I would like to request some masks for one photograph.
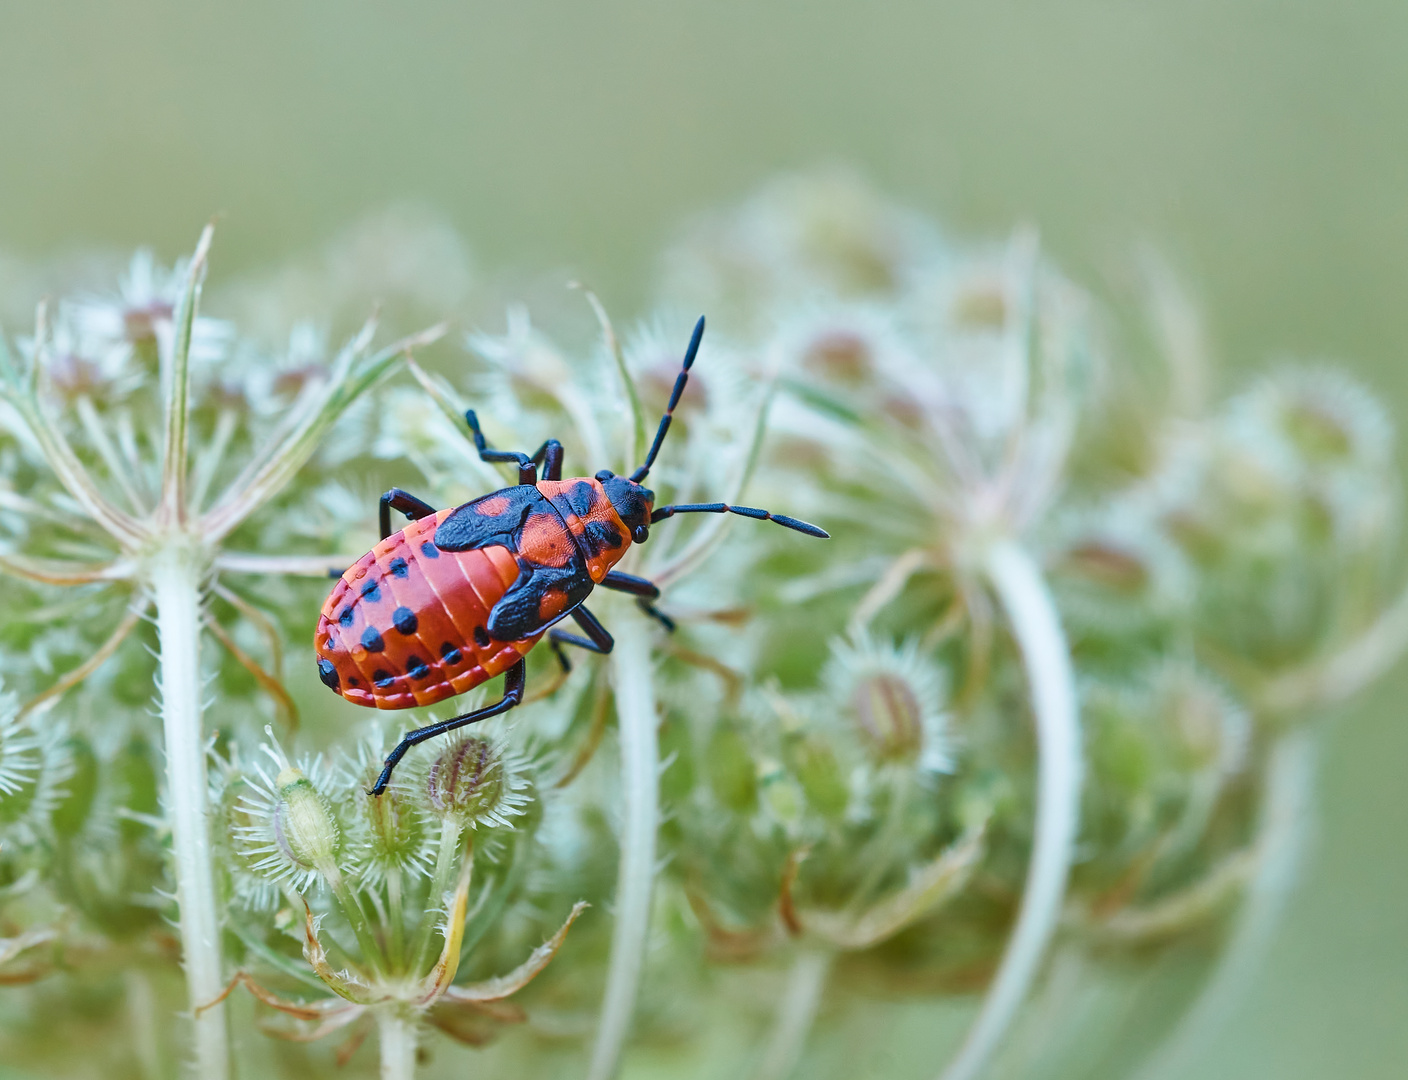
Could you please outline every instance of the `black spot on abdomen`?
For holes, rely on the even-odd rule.
[[[361,586],[361,595],[373,602],[380,600],[379,581],[375,579],[370,579]]]
[[[418,627],[418,619],[414,611],[403,606],[397,608],[393,614],[393,623],[397,631],[404,635],[410,635],[415,633]]]
[[[396,676],[382,669],[378,669],[373,674],[374,685],[379,688],[386,688],[393,684],[396,680]]]
[[[433,559],[438,558],[440,553],[433,541],[425,541],[421,546],[421,552],[425,557]]]
[[[361,643],[368,652],[378,653],[383,651],[385,647],[384,640],[379,632],[373,627],[368,626],[364,631],[361,637]]]
[[[431,674],[431,670],[425,662],[416,656],[410,656],[407,661],[407,673],[411,678],[419,680],[424,679]]]
[[[389,569],[392,574],[399,578],[406,578],[408,575],[408,567],[405,559],[399,557],[392,560],[389,564]]]
[[[490,644],[490,639],[484,627],[480,626],[475,626],[473,633],[475,643],[481,648],[487,648]]]
[[[344,627],[351,627],[354,617],[353,608],[349,605],[339,614],[338,619],[339,623]]]
[[[457,646],[450,642],[444,642],[441,647],[440,654],[443,660],[448,664],[452,666],[460,663],[462,658],[462,654]]]

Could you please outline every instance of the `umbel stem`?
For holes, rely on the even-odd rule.
[[[822,997],[834,954],[825,948],[803,948],[798,953],[792,966],[768,1043],[754,1080],[784,1080],[791,1075],[800,1057],[813,1026]]]
[[[589,1072],[589,1080],[608,1080],[615,1075],[633,1015],[649,932],[652,887],[655,870],[658,811],[658,735],[649,643],[642,620],[629,620],[620,625],[612,658],[622,760],[623,814],[613,937],[602,1009]]]
[[[942,1080],[974,1080],[981,1072],[1026,997],[1058,921],[1073,855],[1078,825],[1081,766],[1081,740],[1073,671],[1068,646],[1052,599],[1040,572],[1028,554],[1013,541],[998,541],[988,553],[985,571],[1003,606],[1022,655],[1036,727],[1038,754],[1037,806],[1033,849],[1021,906],[1011,938],[979,1014],[956,1058],[942,1074]]]
[[[413,1080],[416,1062],[417,1035],[415,1020],[394,1009],[386,1009],[377,1012],[378,1033],[380,1048],[380,1080]]]
[[[224,1004],[197,1010],[218,998],[224,986],[207,801],[207,777],[199,662],[201,569],[197,554],[174,540],[150,561],[150,582],[155,600],[160,648],[160,694],[166,758],[168,813],[172,834],[180,928],[189,1007],[194,1015],[192,1074],[202,1080],[222,1080],[229,1075],[229,1051]]]

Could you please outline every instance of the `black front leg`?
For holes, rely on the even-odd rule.
[[[505,690],[503,698],[498,702],[475,711],[408,732],[387,757],[383,768],[370,794],[378,797],[385,791],[395,767],[410,748],[422,742],[448,732],[506,712],[520,704],[523,698],[526,681],[526,662],[521,659],[506,672]]]
[[[571,664],[562,648],[563,644],[576,646],[597,654],[609,654],[614,647],[614,639],[601,623],[583,606],[579,606],[570,615],[586,633],[589,637],[584,638],[578,635],[555,629],[548,632],[549,643],[564,673],[571,671]]]
[[[668,632],[673,632],[676,628],[674,621],[656,608],[650,601],[660,598],[659,588],[647,579],[613,570],[609,572],[600,584],[602,587],[638,596],[637,605],[645,613],[660,622]]]
[[[392,533],[390,511],[394,509],[401,512],[410,520],[417,520],[435,513],[436,509],[422,500],[394,486],[381,496],[379,506],[379,522],[381,539],[387,539]]]

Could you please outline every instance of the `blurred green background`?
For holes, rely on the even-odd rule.
[[[1228,384],[1274,355],[1338,358],[1369,381],[1408,430],[1408,36],[1408,6],[1394,3],[866,3],[483,4],[251,3],[238,4],[9,4],[0,13],[0,251],[25,258],[151,244],[167,259],[185,251],[212,212],[223,214],[214,274],[248,272],[316,247],[357,218],[396,202],[423,203],[461,229],[487,272],[566,268],[589,279],[621,318],[636,314],[651,289],[654,254],[686,215],[737,198],[777,171],[842,162],[963,234],[1004,232],[1017,221],[1036,224],[1054,257],[1086,284],[1118,292],[1136,246],[1149,242],[1168,257],[1201,302]],[[1266,968],[1190,1074],[1202,1077],[1402,1077],[1408,1054],[1408,729],[1400,714],[1408,679],[1400,672],[1327,732],[1319,839]]]

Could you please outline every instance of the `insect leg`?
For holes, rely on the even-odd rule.
[[[556,646],[562,644],[570,644],[598,654],[609,654],[614,647],[614,639],[601,623],[582,605],[572,611],[571,616],[588,636],[584,638],[578,635],[558,630],[549,631],[549,640]],[[559,659],[566,658],[559,652]]]
[[[410,520],[416,520],[436,513],[435,508],[418,498],[394,486],[381,496],[379,506],[379,522],[381,539],[386,539],[394,531],[391,527],[390,511],[394,509],[401,512]]]
[[[408,732],[386,758],[384,767],[370,793],[374,796],[379,796],[385,791],[395,767],[410,748],[422,742],[453,730],[506,712],[520,704],[523,698],[526,681],[526,662],[521,659],[506,672],[505,690],[503,698],[498,702],[475,711]]]
[[[659,588],[652,582],[645,578],[613,570],[608,572],[603,580],[599,583],[601,587],[650,599],[657,599],[660,595]]]
[[[599,583],[602,587],[638,596],[637,605],[642,611],[662,624],[668,632],[673,632],[676,628],[675,622],[649,602],[660,597],[659,588],[647,579],[612,570],[608,572],[605,578]]]
[[[488,463],[515,462],[519,467],[519,485],[535,485],[537,481],[537,466],[533,458],[520,452],[498,451],[488,448],[486,440],[481,430],[474,410],[467,410],[465,414],[466,422],[470,429],[476,449],[482,461]]]
[[[564,451],[561,443],[555,439],[548,439],[532,456],[533,462],[543,462],[543,479],[549,481],[561,480]]]

